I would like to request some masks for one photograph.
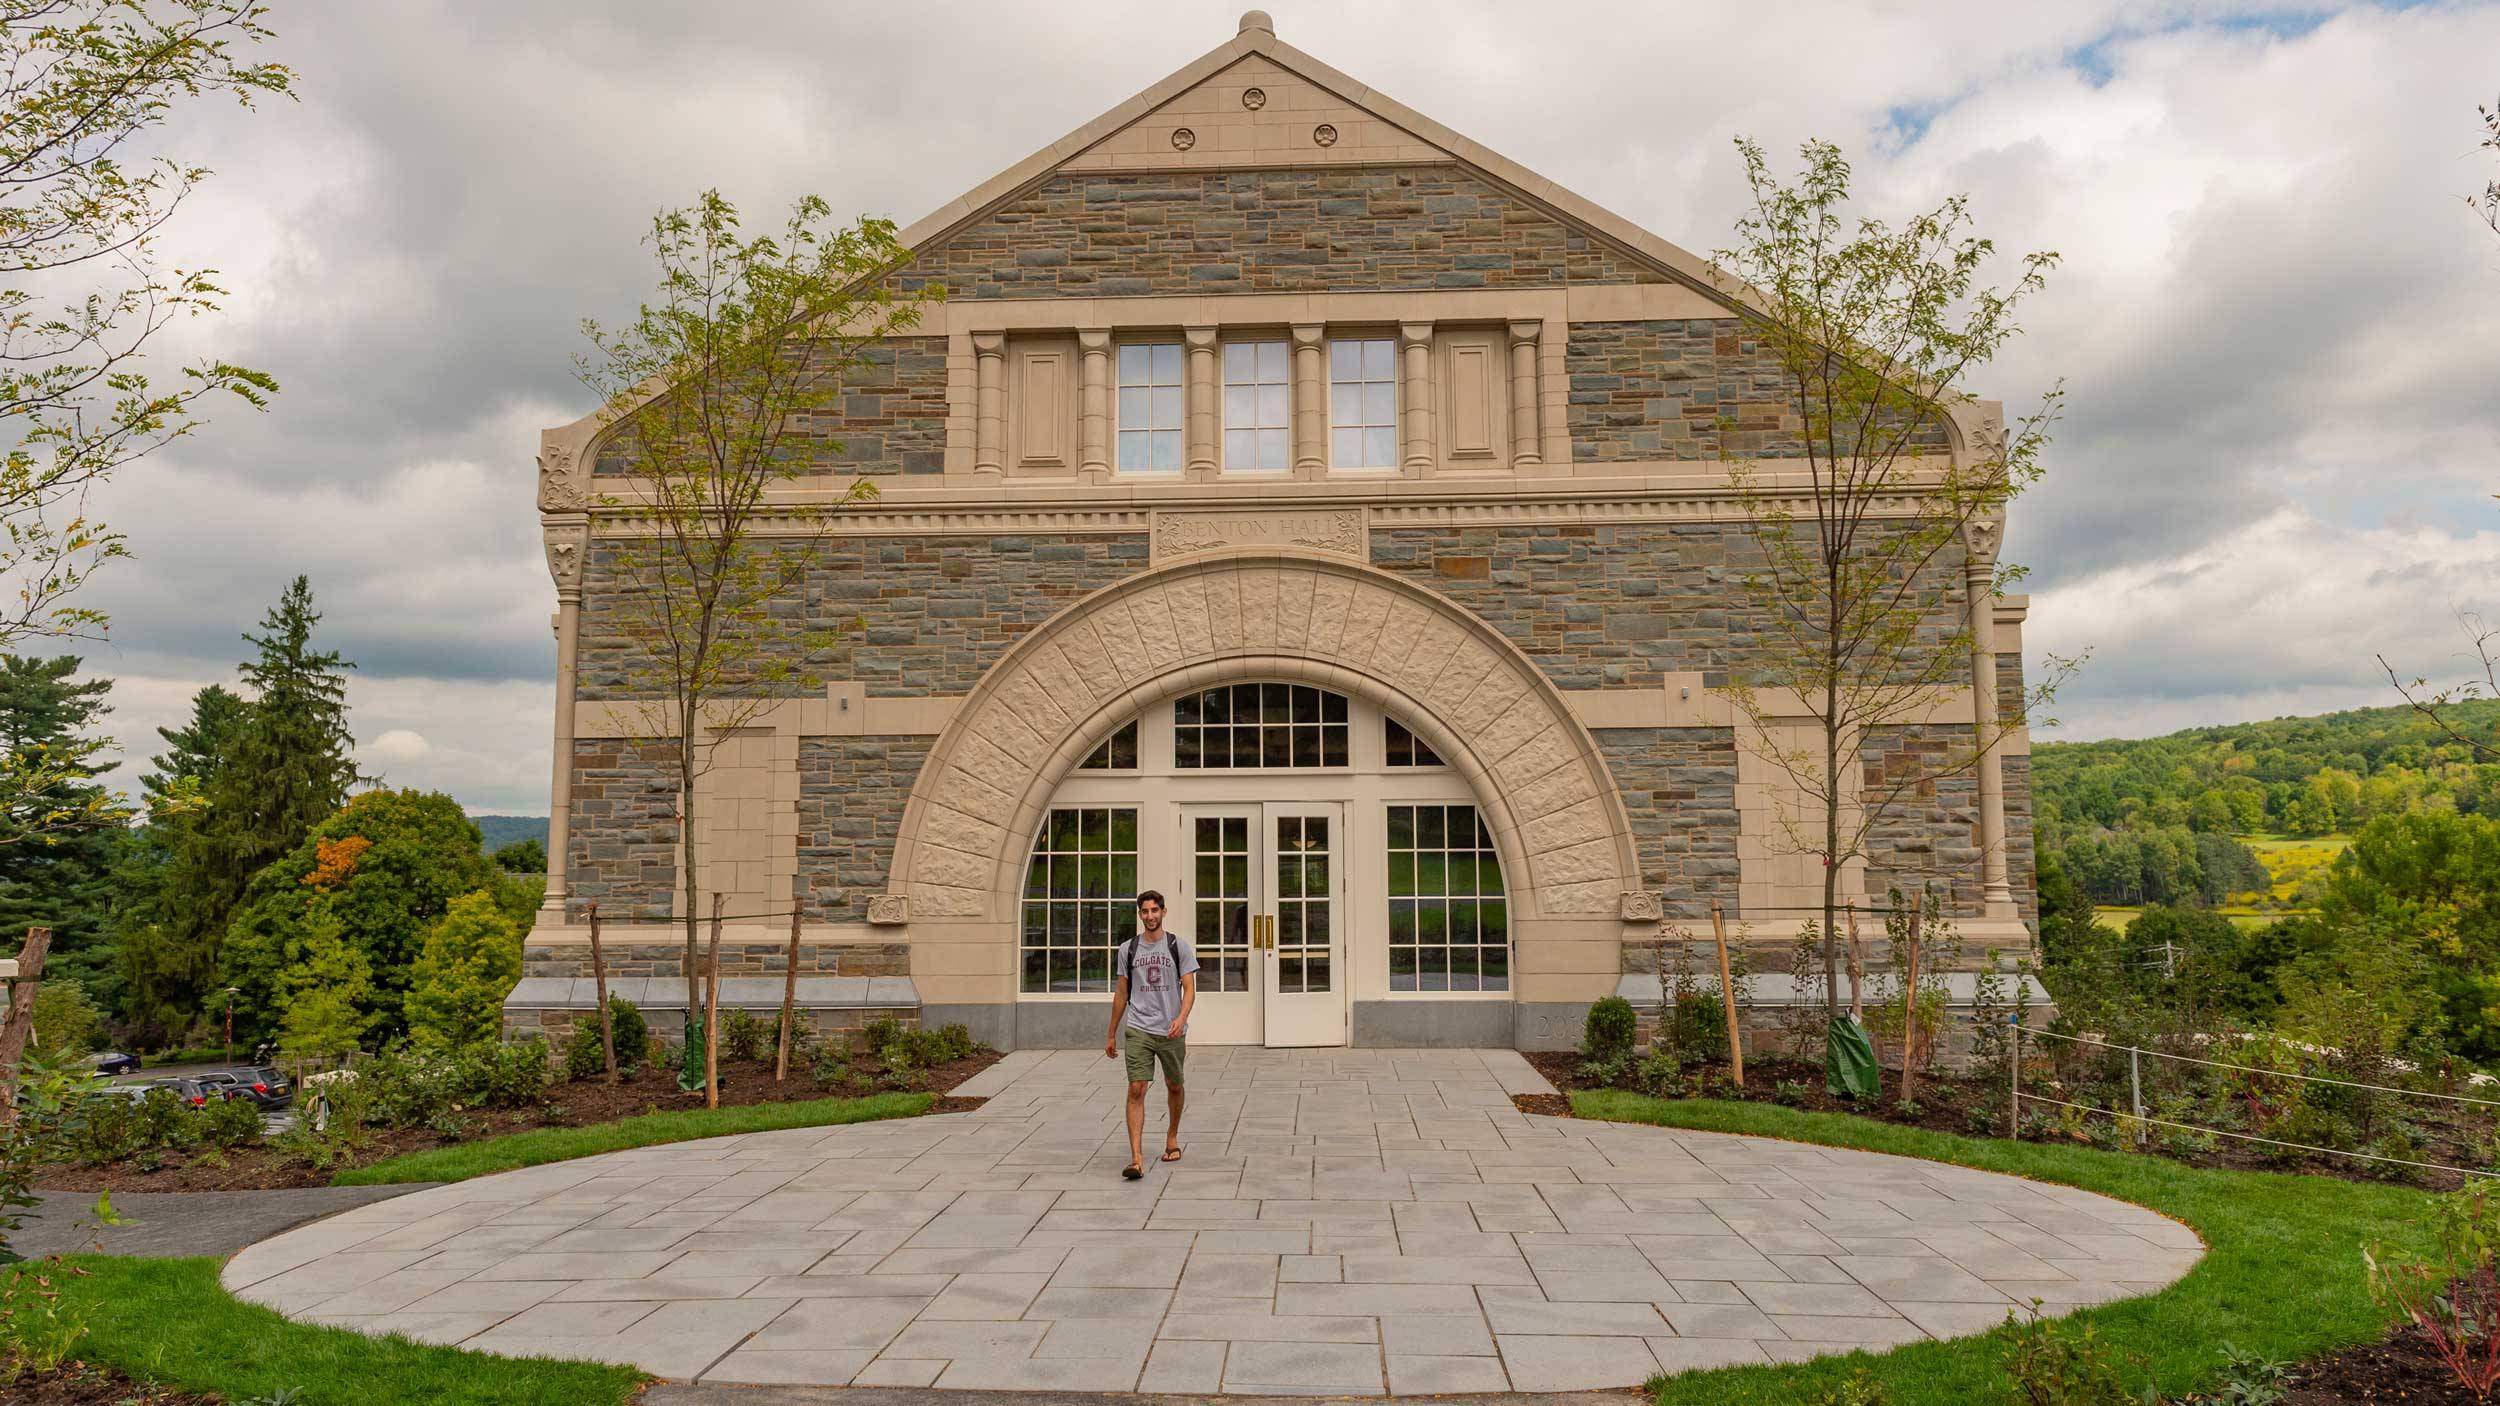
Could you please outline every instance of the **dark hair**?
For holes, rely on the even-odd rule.
[[[1137,894],[1135,902],[1139,906],[1151,901],[1168,911],[1169,906],[1164,897],[1159,891],[1148,889]]]

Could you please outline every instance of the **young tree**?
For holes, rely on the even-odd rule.
[[[1755,143],[1739,141],[1753,200],[1714,267],[1747,309],[1744,330],[1777,375],[1775,457],[1731,461],[1731,477],[1760,549],[1742,584],[1760,621],[1753,657],[1730,671],[1728,692],[1748,726],[1744,743],[1792,785],[1800,803],[1780,817],[1788,845],[1821,861],[1819,922],[1827,1006],[1836,1022],[1841,1008],[1838,937],[1844,871],[1867,858],[1870,839],[1906,798],[1972,769],[1998,732],[1927,727],[1940,694],[1973,684],[1974,640],[1963,564],[1966,538],[1994,534],[2008,503],[2040,475],[2038,456],[2058,401],[2054,390],[2027,420],[1954,456],[1947,451],[1946,421],[1969,402],[1961,386],[2019,331],[2014,315],[2057,260],[2051,252],[2026,255],[2010,288],[1979,285],[1995,246],[1972,232],[1966,199],[1958,196],[1898,227],[1849,213],[1851,169],[1836,146],[1808,142],[1795,184],[1783,184]],[[1983,588],[1993,595],[2022,574],[2000,560]],[[1805,741],[1784,740],[1800,711],[1812,720]],[[1877,767],[1868,765],[1867,751],[1905,738]]]
[[[695,989],[704,876],[699,788],[720,743],[778,697],[812,685],[803,661],[833,644],[831,628],[788,629],[771,608],[797,597],[818,538],[841,510],[874,495],[864,478],[813,490],[802,482],[826,471],[817,456],[840,449],[804,438],[809,420],[837,409],[844,381],[860,373],[875,342],[915,326],[937,289],[897,290],[891,277],[910,257],[889,221],[870,219],[836,228],[823,200],[802,198],[777,236],[748,236],[732,203],[709,190],[691,208],[660,214],[647,239],[660,265],[659,295],[621,328],[584,323],[593,349],[581,371],[620,428],[602,454],[619,461],[614,492],[593,504],[616,533],[600,546],[614,573],[598,605],[635,662],[623,683],[638,736],[670,748],[677,781],[689,1052],[700,1047]]]
[[[481,889],[454,899],[448,912],[427,930],[422,950],[411,972],[405,1006],[410,1035],[422,1048],[453,1049],[494,1041],[500,1035],[502,1003],[522,975],[522,923],[492,891]]]
[[[285,978],[286,1007],[280,1045],[290,1055],[340,1055],[357,1050],[374,1020],[367,1010],[372,993],[369,967],[362,955],[346,940],[342,926],[326,900],[316,900],[306,909],[301,939],[294,944]]]
[[[197,1012],[215,983],[220,947],[227,925],[255,873],[303,842],[314,826],[341,808],[356,777],[346,716],[344,672],[354,666],[334,651],[315,650],[311,640],[318,620],[306,578],[298,575],[264,619],[264,634],[243,636],[259,653],[240,670],[253,695],[224,758],[204,788],[202,814],[185,835],[168,878],[163,926],[171,977],[166,1004],[185,1015]]]

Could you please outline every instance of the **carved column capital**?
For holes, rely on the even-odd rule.
[[[577,602],[580,598],[589,534],[588,522],[584,516],[546,522],[542,531],[546,560],[561,603]]]
[[[1302,324],[1291,327],[1291,337],[1293,345],[1298,348],[1320,348],[1324,345],[1325,329],[1324,325]]]
[[[2005,519],[1999,511],[1974,515],[1963,525],[1962,534],[1966,551],[1966,568],[1975,578],[1982,569],[1992,571],[2002,540]]]

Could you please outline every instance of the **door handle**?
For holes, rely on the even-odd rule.
[[[1276,931],[1274,915],[1260,915],[1259,920],[1260,944],[1264,950],[1271,951],[1275,950]]]

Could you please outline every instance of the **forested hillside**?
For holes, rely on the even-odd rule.
[[[2373,819],[2435,810],[2500,816],[2500,765],[2474,761],[2473,752],[2416,712],[2402,706],[2193,729],[2151,739],[2036,744],[2032,770],[2039,842],[2084,895],[2099,903],[2222,903],[2236,899],[2264,906],[2305,907],[2312,895],[2302,892],[2321,847],[2249,844],[2254,837],[2328,837],[2354,832]],[[2461,705],[2453,719],[2469,737],[2500,737],[2500,701]]]

